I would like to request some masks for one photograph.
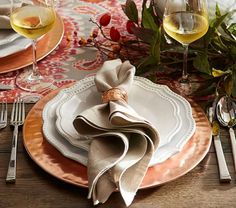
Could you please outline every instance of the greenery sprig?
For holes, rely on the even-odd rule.
[[[95,47],[110,58],[120,58],[124,60],[128,59],[136,66],[138,75],[152,71],[165,70],[176,67],[176,65],[181,65],[183,60],[182,56],[183,50],[179,43],[169,37],[166,36],[162,26],[162,14],[154,0],[143,0],[142,3],[141,13],[138,12],[137,6],[133,0],[127,0],[125,5],[121,5],[124,12],[127,17],[126,27],[128,34],[122,35],[119,30],[113,26],[109,27],[111,15],[107,13],[103,15],[97,22],[91,19],[90,21],[97,26],[97,31],[96,29],[88,40],[81,39],[79,43],[84,46],[91,47]],[[222,14],[216,3],[215,16],[209,23],[209,27],[208,31],[202,38],[190,45],[189,52],[189,62],[193,72],[206,81],[198,91],[202,95],[207,95],[220,90],[229,95],[236,96],[236,23],[228,24],[229,20],[236,11],[235,10]],[[101,34],[102,38],[97,34]]]

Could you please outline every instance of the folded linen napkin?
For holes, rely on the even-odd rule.
[[[153,154],[157,148],[159,141],[159,134],[153,125],[144,118],[138,115],[125,101],[126,95],[132,83],[135,72],[135,68],[127,60],[123,63],[118,59],[105,62],[103,66],[97,74],[95,78],[95,83],[98,91],[105,95],[105,103],[98,105],[86,110],[76,117],[73,123],[79,134],[86,136],[92,140],[89,151],[88,158],[88,173],[89,191],[88,198],[93,198],[94,204],[103,203],[107,200],[111,193],[117,189],[119,190],[127,206],[131,204],[136,193],[146,173],[148,166]],[[107,100],[107,94],[111,96]],[[116,99],[117,95],[120,98]]]

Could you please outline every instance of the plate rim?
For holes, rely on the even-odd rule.
[[[3,46],[4,45],[12,42],[20,37],[22,37],[17,33],[15,32],[11,29],[7,29],[5,30],[6,29],[0,31],[1,32],[3,32],[7,30],[9,30],[12,32],[7,36],[11,36],[9,37],[7,37],[7,40],[5,36],[3,40],[0,40],[0,46]]]

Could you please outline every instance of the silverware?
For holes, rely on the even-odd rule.
[[[23,101],[21,100],[23,99],[18,98],[13,104],[13,108],[12,108],[10,124],[14,126],[13,139],[12,138],[11,154],[8,169],[6,180],[7,183],[15,183],[16,177],[16,161],[17,149],[18,131],[18,127],[22,125],[23,125],[25,118],[25,106]]]
[[[0,129],[5,128],[7,125],[7,102],[4,100],[0,105],[1,109],[0,116]]]
[[[212,130],[214,145],[215,147],[218,164],[219,169],[220,181],[221,182],[229,182],[231,181],[231,177],[229,173],[224,155],[223,151],[219,134],[219,125],[215,117],[215,105],[212,106],[214,107],[210,107],[208,112],[209,116],[209,119],[212,125]]]
[[[236,145],[235,134],[233,128],[236,124],[236,114],[235,112],[236,108],[236,104],[231,98],[227,96],[222,96],[224,97],[221,97],[217,104],[216,110],[216,114],[219,121],[222,126],[227,127],[228,127],[230,136],[232,152],[233,153],[233,157],[235,168],[236,171]]]

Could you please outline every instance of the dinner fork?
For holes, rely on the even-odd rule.
[[[14,126],[13,136],[11,150],[11,154],[8,169],[6,180],[7,183],[15,183],[16,177],[16,161],[17,149],[18,131],[18,127],[22,125],[23,125],[25,118],[25,107],[24,103],[22,99],[18,98],[13,104],[13,106],[11,114],[10,125]]]
[[[0,129],[5,128],[7,125],[7,102],[4,100],[0,105],[1,105],[0,120]]]

